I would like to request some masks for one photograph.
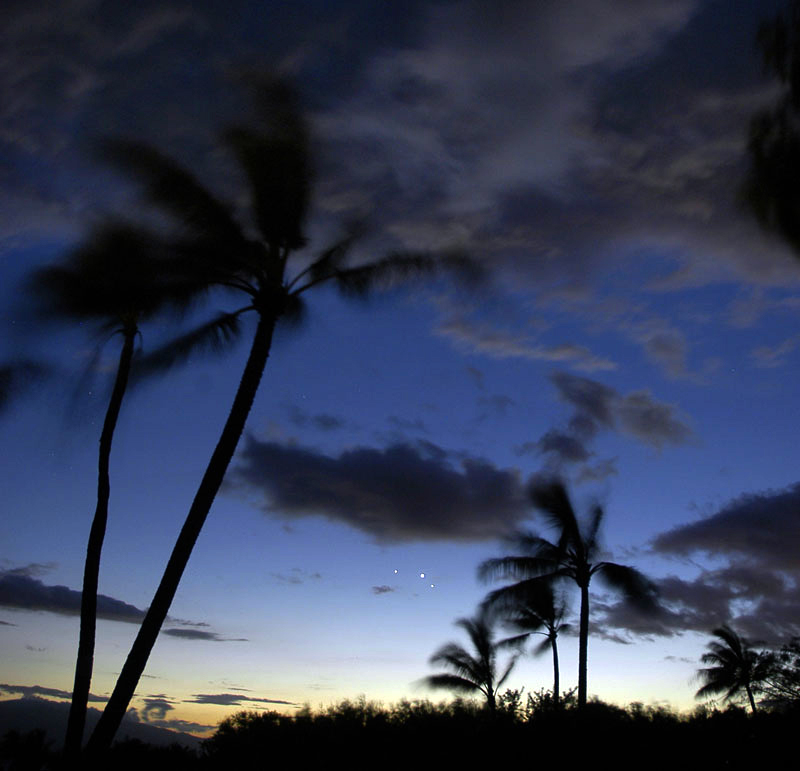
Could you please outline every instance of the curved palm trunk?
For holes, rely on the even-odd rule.
[[[589,593],[588,584],[580,586],[581,596],[579,631],[579,661],[578,684],[578,708],[584,708],[587,702],[587,680],[588,658],[588,638],[589,616]]]
[[[553,702],[555,707],[558,708],[560,703],[560,678],[557,639],[555,635],[550,638],[553,658],[554,679],[553,694]]]
[[[87,753],[94,757],[109,747],[127,709],[169,609],[190,556],[234,453],[256,394],[269,353],[276,319],[261,315],[252,347],[230,412],[217,445],[212,455],[151,604],[118,679],[115,688],[87,745]]]
[[[97,595],[102,547],[106,530],[110,492],[109,464],[113,436],[128,382],[137,330],[124,331],[124,340],[114,385],[106,413],[99,443],[97,502],[87,546],[82,589],[79,642],[72,697],[65,739],[64,752],[66,758],[75,758],[79,754],[84,731],[88,699],[92,675],[96,628]]]

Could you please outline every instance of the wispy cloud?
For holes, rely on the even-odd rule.
[[[187,628],[170,628],[162,631],[162,634],[186,640],[191,640],[221,642],[247,642],[248,638],[228,638],[214,632],[204,630]]]

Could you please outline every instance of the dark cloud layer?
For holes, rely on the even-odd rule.
[[[297,706],[293,703],[288,701],[266,698],[245,696],[240,693],[224,693],[220,694],[194,694],[192,698],[184,700],[184,703],[190,703],[211,704],[225,706],[245,706],[258,703]]]
[[[7,571],[0,574],[0,606],[19,609],[50,612],[68,615],[79,615],[81,592],[59,585],[46,585],[42,581],[14,571]],[[144,618],[144,611],[124,602],[105,595],[97,595],[97,617],[101,619],[131,623],[138,623]]]
[[[451,540],[472,541],[489,540],[514,528],[527,515],[528,505],[517,470],[499,469],[484,459],[460,456],[456,462],[442,449],[430,443],[395,444],[383,449],[360,447],[342,452],[338,457],[332,457],[312,449],[260,441],[249,437],[232,476],[234,483],[263,495],[265,512],[289,518],[317,515],[348,524],[382,541]]]
[[[800,483],[783,490],[746,494],[732,501],[710,516],[660,534],[651,542],[652,550],[659,555],[691,558],[698,553],[712,556],[725,563],[720,567],[703,569],[696,577],[689,579],[671,576],[658,581],[662,603],[661,612],[644,619],[626,603],[597,606],[604,626],[627,630],[636,634],[669,636],[690,630],[705,633],[725,622],[732,623],[738,631],[751,639],[771,644],[779,644],[800,633],[800,554],[796,548],[800,538]]]
[[[42,574],[52,569],[51,565],[33,564],[0,572],[0,606],[22,610],[48,612],[71,616],[79,616],[81,592],[59,585],[48,585],[33,576]],[[97,595],[97,619],[138,624],[144,619],[145,611],[127,603],[105,595]],[[163,630],[163,634],[187,640],[228,641],[245,641],[244,638],[227,638],[214,632],[202,629],[209,625],[205,622],[196,622],[169,618],[170,622],[186,628],[174,628]]]
[[[732,501],[713,515],[693,523],[680,526],[658,536],[653,542],[653,549],[660,553],[687,556],[694,552],[729,555],[770,564],[773,568],[800,572],[800,550],[796,547],[800,542],[800,482],[784,490],[746,494]]]
[[[692,430],[681,417],[676,407],[656,400],[646,390],[634,391],[624,395],[596,381],[563,372],[556,372],[551,377],[560,399],[575,407],[575,413],[570,421],[570,428],[578,438],[591,438],[601,428],[618,430],[659,449],[666,444],[684,444],[692,437]]]
[[[37,696],[42,696],[63,699],[72,699],[72,693],[68,691],[39,686],[40,685],[28,686],[4,684],[0,684],[0,693],[4,693],[10,695],[21,695],[26,697]],[[103,703],[108,701],[108,697],[98,696],[90,693],[88,697],[88,702]]]

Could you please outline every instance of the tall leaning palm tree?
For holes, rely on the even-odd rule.
[[[751,648],[749,641],[740,637],[729,625],[725,624],[713,630],[712,634],[719,639],[707,643],[708,651],[701,656],[701,662],[707,666],[698,670],[697,677],[705,684],[695,693],[696,699],[721,694],[729,701],[745,693],[753,713],[757,711],[753,690],[769,675],[769,659]]]
[[[495,642],[493,617],[489,611],[481,610],[474,618],[459,618],[455,624],[465,630],[471,641],[475,653],[472,653],[456,642],[448,642],[437,650],[429,660],[431,664],[443,666],[451,672],[427,676],[422,682],[429,687],[446,689],[461,693],[482,693],[486,700],[486,708],[493,713],[496,708],[496,695],[499,688],[504,684],[511,672],[516,661],[517,656],[512,656],[502,673],[498,675],[497,664],[497,653],[503,649],[517,648],[519,643],[517,637]]]
[[[155,242],[147,233],[132,225],[119,222],[108,222],[96,228],[85,241],[70,253],[62,263],[41,268],[31,277],[30,286],[40,316],[51,321],[67,321],[94,326],[97,334],[107,338],[119,336],[121,343],[116,373],[99,440],[97,495],[86,551],[81,599],[79,642],[72,698],[65,741],[66,757],[74,757],[80,750],[84,730],[95,648],[97,595],[102,548],[107,524],[110,493],[110,460],[113,437],[127,387],[137,339],[141,323],[164,311],[166,307],[183,308],[190,302],[197,287],[186,275],[179,277],[160,256]]]
[[[555,543],[533,533],[518,533],[510,541],[522,552],[518,555],[485,560],[477,569],[481,580],[502,579],[516,581],[514,592],[522,595],[529,590],[535,593],[540,582],[556,583],[566,580],[574,582],[580,590],[579,632],[578,707],[585,707],[587,699],[587,670],[590,603],[589,585],[595,575],[608,586],[621,591],[628,599],[644,608],[653,608],[655,601],[655,587],[643,574],[631,567],[598,559],[600,553],[599,532],[605,513],[599,505],[593,508],[587,524],[582,526],[576,515],[563,482],[557,480],[532,484],[529,490],[531,502],[549,526],[557,532],[557,539]]]
[[[558,635],[569,630],[571,626],[564,621],[568,606],[564,597],[556,594],[552,585],[547,581],[526,582],[521,586],[514,584],[490,592],[483,604],[501,614],[510,628],[519,633],[518,638],[522,641],[534,634],[538,634],[544,637],[531,651],[534,656],[539,656],[550,650],[552,654],[553,666],[553,704],[558,707],[560,700],[560,676],[558,646]]]
[[[249,355],[227,418],[156,591],[111,696],[86,749],[93,755],[110,745],[138,684],[191,554],[241,436],[267,361],[276,324],[299,315],[307,292],[324,283],[332,283],[345,293],[364,293],[381,282],[430,271],[443,266],[463,265],[463,259],[414,254],[393,254],[367,264],[354,265],[347,260],[355,236],[351,232],[325,250],[309,257],[301,268],[294,268],[306,245],[305,228],[312,182],[308,129],[293,89],[283,82],[263,83],[259,92],[260,128],[236,127],[224,133],[223,140],[237,160],[250,191],[252,227],[242,227],[232,208],[214,195],[188,170],[149,146],[133,142],[117,142],[109,145],[109,158],[141,183],[148,199],[181,226],[175,252],[191,265],[191,272],[204,274],[209,285],[226,289],[244,298],[244,304],[173,342],[150,359],[157,366],[168,366],[223,329],[237,335],[243,314],[253,314],[256,324]]]

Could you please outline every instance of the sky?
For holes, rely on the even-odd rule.
[[[33,269],[62,260],[94,224],[111,214],[153,220],[135,187],[91,153],[99,138],[121,136],[146,141],[188,166],[246,219],[246,190],[219,134],[252,112],[243,80],[252,72],[276,73],[297,83],[312,131],[315,173],[309,254],[334,239],[348,221],[364,217],[370,226],[352,255],[357,262],[399,250],[464,250],[486,269],[486,282],[469,288],[443,277],[397,286],[356,304],[323,287],[311,294],[303,325],[279,329],[245,433],[195,550],[132,706],[139,721],[202,733],[236,710],[315,707],[362,695],[381,702],[447,696],[421,687],[430,655],[448,639],[465,643],[452,621],[471,615],[490,588],[475,577],[480,561],[508,553],[501,536],[521,527],[549,536],[525,493],[529,479],[560,475],[579,513],[603,505],[605,555],[647,573],[660,587],[661,611],[643,618],[601,586],[593,587],[588,693],[610,701],[693,707],[696,669],[711,629],[726,621],[748,638],[776,645],[799,633],[800,484],[796,470],[797,372],[800,353],[800,268],[787,246],[759,229],[736,195],[746,169],[748,120],[777,95],[754,45],[758,25],[782,7],[766,0],[643,0],[371,2],[113,2],[9,0],[0,46],[0,361],[43,361],[52,376],[12,381],[1,417],[3,514],[0,521],[0,698],[67,698],[72,684],[84,550],[96,494],[97,442],[118,352],[117,341],[82,327],[44,326],[34,318],[24,281]],[[244,342],[222,356],[199,358],[157,380],[138,383],[126,399],[112,451],[110,517],[100,577],[101,606],[91,704],[102,708],[146,609],[231,403],[248,348]],[[551,685],[551,662],[525,657],[508,684],[532,692]],[[577,685],[577,640],[563,636],[562,686]],[[141,328],[145,354],[181,327],[170,319]],[[196,317],[232,307],[215,295]]]

